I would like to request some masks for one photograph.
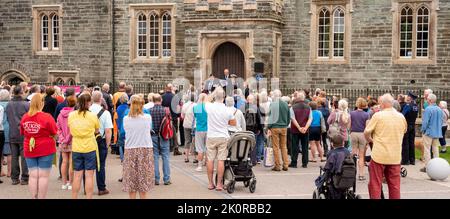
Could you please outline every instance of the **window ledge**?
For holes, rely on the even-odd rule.
[[[311,64],[349,64],[349,60],[348,59],[340,58],[317,58],[313,60],[312,60]]]
[[[437,63],[435,61],[435,60],[428,58],[401,58],[393,60],[393,64],[406,65],[429,65]]]
[[[40,50],[42,51],[37,51],[36,50],[35,55],[41,55],[56,56],[62,56],[62,54],[61,50],[52,50],[54,51]]]
[[[131,64],[169,64],[174,63],[174,57],[168,57],[166,58],[136,58],[131,61]]]

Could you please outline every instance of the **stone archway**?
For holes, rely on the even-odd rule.
[[[0,80],[8,82],[10,85],[22,82],[30,82],[30,79],[27,73],[29,72],[27,68],[25,66],[15,62],[9,62],[0,66]]]
[[[24,74],[16,70],[8,70],[8,71],[1,74],[0,80],[3,81],[7,82],[10,85],[16,85],[22,82],[29,82],[29,78]]]
[[[244,58],[244,69],[242,75],[244,80],[252,75],[251,72],[251,66],[255,57],[253,53],[253,30],[228,30],[224,31],[199,31],[199,47],[197,59],[198,58],[200,62],[201,81],[205,80],[213,71],[213,59],[215,52],[219,46],[227,42],[232,43],[239,47],[243,54]]]

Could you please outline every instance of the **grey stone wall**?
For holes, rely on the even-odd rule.
[[[26,74],[30,77],[31,81],[48,82],[48,70],[75,70],[79,71],[81,82],[95,81],[111,81],[111,77],[110,62],[111,58],[110,15],[109,16],[110,5],[108,0],[97,0],[93,1],[89,0],[66,1],[56,0],[0,0],[0,66],[13,62],[18,63],[23,66],[27,70]],[[33,55],[32,50],[32,5],[53,5],[55,4],[62,4],[63,13],[62,22],[62,56]]]
[[[310,64],[309,58],[310,52],[310,36],[309,32],[311,23],[310,6],[310,0],[286,0],[284,6],[284,20],[286,24],[283,30],[282,65],[282,84],[287,87],[308,88],[320,87],[327,88],[353,88],[360,89],[364,88],[397,89],[424,88],[444,89],[448,88],[450,76],[450,1],[440,1],[440,9],[437,20],[437,64],[423,65],[392,64],[392,5],[391,0],[369,0],[353,1],[352,26],[351,58],[349,64]],[[410,80],[415,80],[416,84],[411,84]]]

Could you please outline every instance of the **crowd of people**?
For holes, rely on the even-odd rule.
[[[415,165],[415,129],[419,106],[416,102],[417,96],[411,92],[405,95],[399,94],[396,99],[389,93],[377,98],[361,97],[356,100],[355,109],[349,109],[348,99],[328,96],[325,91],[318,89],[312,94],[306,89],[283,96],[280,90],[268,91],[260,88],[257,92],[239,88],[235,83],[234,76],[224,71],[226,84],[216,83],[213,75],[198,89],[192,88],[180,93],[174,85],[168,84],[163,92],[148,94],[146,99],[143,94],[134,94],[132,86],[122,82],[118,85],[118,91],[111,95],[108,83],[98,87],[88,86],[78,93],[71,87],[63,93],[57,85],[48,87],[35,85],[29,88],[26,82],[16,86],[3,85],[0,92],[0,156],[7,164],[7,171],[0,176],[10,177],[13,185],[28,185],[32,198],[46,198],[52,164],[57,163],[63,190],[70,190],[75,200],[82,189],[88,199],[92,198],[94,189],[94,175],[99,196],[108,194],[105,166],[109,149],[119,152],[122,165],[122,189],[132,198],[146,198],[148,193],[155,185],[171,185],[170,152],[175,156],[184,154],[184,162],[197,164],[196,171],[202,172],[205,165],[209,182],[208,189],[221,191],[225,188],[222,182],[224,171],[224,161],[228,158],[227,143],[232,133],[240,131],[251,131],[255,134],[256,146],[250,153],[252,165],[260,165],[264,160],[264,146],[272,146],[274,153],[274,165],[271,171],[287,171],[291,168],[297,168],[297,162],[301,162],[301,168],[307,168],[310,163],[325,162],[333,149],[330,138],[337,135],[343,141],[341,145],[358,158],[358,180],[365,181],[365,169],[368,164],[369,172],[369,193],[371,198],[380,198],[383,177],[389,186],[389,198],[400,198],[400,165]],[[447,129],[449,114],[445,100],[436,105],[436,97],[429,88],[424,94],[424,107],[421,130],[424,147],[424,163],[446,151],[445,133]],[[367,150],[371,150],[371,160],[369,164],[365,161]],[[173,124],[169,134],[165,130],[167,124]],[[162,182],[160,170],[160,157],[162,161]],[[217,181],[212,177],[217,172]],[[217,160],[217,169],[213,164]]]

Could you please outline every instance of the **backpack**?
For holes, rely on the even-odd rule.
[[[356,168],[355,161],[352,155],[350,154],[348,155],[347,155],[343,162],[340,172],[336,173],[333,177],[333,184],[336,189],[343,190],[353,187],[355,183],[356,179]]]
[[[327,134],[329,138],[333,138],[332,137],[340,134],[340,128],[339,124],[340,114],[338,113],[336,113],[336,116],[335,121],[331,122],[333,123],[329,125],[329,128]]]
[[[161,123],[159,131],[160,136],[165,140],[168,140],[172,138],[174,134],[174,128],[172,122],[171,114],[170,113],[169,108],[166,107],[165,110],[165,115]]]

